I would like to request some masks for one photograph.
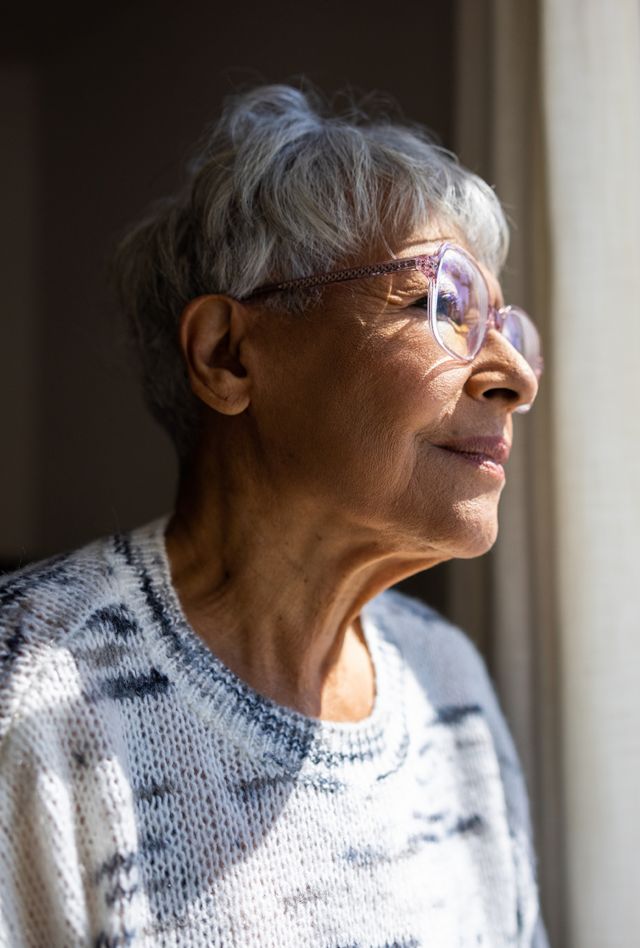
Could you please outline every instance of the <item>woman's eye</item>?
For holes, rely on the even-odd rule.
[[[454,320],[458,322],[459,316],[459,312],[460,302],[458,296],[454,293],[449,293],[439,292],[437,296],[436,305],[436,315],[438,319]]]
[[[446,309],[457,304],[458,298],[456,294],[452,292],[451,293],[439,292],[437,296],[437,305],[439,309]]]
[[[430,297],[426,296],[411,302],[411,307],[415,307],[423,309],[428,311],[429,305],[429,298]]]

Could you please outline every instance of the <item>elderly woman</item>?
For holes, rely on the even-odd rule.
[[[342,946],[542,946],[547,943],[539,910],[526,789],[516,753],[482,659],[468,638],[427,607],[388,589],[402,578],[451,558],[482,555],[494,541],[515,412],[527,411],[536,395],[541,362],[537,332],[523,311],[503,304],[498,276],[508,246],[505,220],[492,190],[419,130],[365,117],[328,115],[312,95],[275,85],[232,98],[205,139],[180,192],[130,232],[115,257],[116,275],[136,342],[147,402],[177,446],[181,475],[174,512],[149,524],[11,574],[2,584],[0,942],[12,946],[277,946],[331,948]]]

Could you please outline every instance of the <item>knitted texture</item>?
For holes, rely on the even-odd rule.
[[[526,789],[517,755],[483,661],[470,640],[428,608],[394,592],[385,593],[366,606],[361,621],[377,679],[374,709],[365,721],[342,723],[310,718],[261,696],[219,661],[188,624],[173,588],[164,540],[167,516],[131,532],[98,540],[80,550],[36,564],[0,579],[0,946],[46,948],[144,946],[240,946],[248,948],[455,948],[547,945],[538,904]]]

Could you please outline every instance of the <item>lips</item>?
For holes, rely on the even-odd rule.
[[[510,443],[500,436],[474,436],[468,438],[456,439],[437,445],[437,447],[456,453],[492,461],[497,464],[504,464],[508,460],[510,452]]]

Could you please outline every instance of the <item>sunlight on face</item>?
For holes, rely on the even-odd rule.
[[[321,303],[309,315],[262,323],[265,369],[256,381],[253,405],[265,437],[270,476],[306,494],[348,525],[379,536],[410,554],[436,550],[441,558],[477,555],[490,547],[496,536],[498,499],[505,483],[500,463],[482,463],[477,451],[463,450],[473,438],[492,439],[508,449],[511,439],[512,392],[521,384],[514,361],[505,359],[502,345],[485,345],[472,364],[455,360],[445,353],[431,330],[424,301],[429,285],[423,273],[408,271],[325,287]],[[433,253],[445,236],[435,228],[397,249],[397,257]],[[456,338],[456,320],[449,314],[446,339],[454,350],[465,341],[466,326]],[[461,286],[474,293],[466,274],[460,273]],[[498,297],[497,281],[489,275]]]

